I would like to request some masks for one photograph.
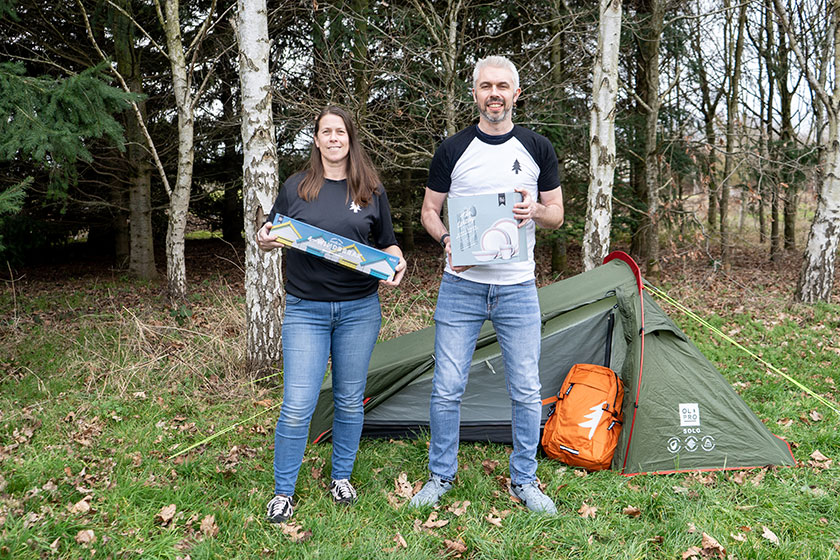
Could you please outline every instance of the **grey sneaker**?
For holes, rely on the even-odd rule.
[[[452,483],[432,474],[418,493],[412,497],[409,503],[409,507],[413,508],[425,506],[433,506],[437,504],[441,496],[451,489]]]
[[[292,517],[294,501],[291,496],[279,495],[275,495],[271,501],[267,504],[267,519],[272,523],[281,523],[286,521]]]
[[[557,510],[554,502],[539,488],[539,484],[536,480],[529,483],[521,485],[517,485],[511,484],[509,492],[513,496],[521,500],[529,510],[540,513],[556,514]]]
[[[357,493],[350,483],[348,479],[335,479],[330,482],[329,491],[333,499],[337,503],[350,505],[355,502],[357,498]]]

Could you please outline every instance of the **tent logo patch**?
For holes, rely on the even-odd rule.
[[[700,426],[700,420],[699,403],[679,403],[680,422],[680,426]]]

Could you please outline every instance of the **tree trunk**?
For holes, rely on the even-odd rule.
[[[645,101],[646,105],[644,136],[644,174],[647,208],[646,224],[645,261],[648,276],[657,277],[659,272],[659,215],[660,189],[659,156],[657,144],[657,126],[661,101],[659,93],[660,72],[659,67],[660,58],[659,54],[665,9],[663,0],[651,0],[649,21],[645,33],[646,37],[640,38],[640,52],[643,60],[646,79]]]
[[[618,86],[618,59],[621,25],[622,4],[620,0],[600,0],[598,44],[593,71],[593,96],[590,114],[590,181],[588,194],[586,219],[583,240],[583,265],[585,270],[589,270],[601,264],[609,251],[611,223],[613,182],[616,162],[615,133],[615,109]]]
[[[740,81],[744,40],[744,31],[746,20],[746,3],[742,3],[739,10],[737,35],[733,46],[731,34],[728,47],[732,53],[730,59],[732,63],[729,77],[730,81],[727,102],[726,147],[726,152],[724,166],[724,180],[722,184],[720,204],[721,259],[724,271],[729,272],[731,265],[731,254],[730,237],[728,221],[728,205],[731,186],[734,182],[735,160],[735,153],[737,142],[735,130],[735,122],[738,110]]]
[[[127,160],[126,171],[129,177],[129,272],[133,277],[145,280],[157,279],[158,273],[155,265],[151,201],[151,177],[152,169],[147,150],[145,146],[146,141],[136,115],[132,110],[125,113],[126,124],[125,129],[127,147],[125,156]],[[141,71],[133,39],[132,24],[128,17],[119,10],[113,9],[112,13],[114,20],[114,42],[118,71],[126,78],[129,89],[134,93],[143,94]],[[146,100],[138,100],[137,105],[142,119],[146,119]],[[127,14],[131,14],[131,5],[129,0],[121,0],[117,3]]]
[[[256,372],[269,367],[281,358],[281,331],[284,293],[281,266],[282,253],[279,249],[265,253],[256,245],[256,231],[263,223],[262,217],[270,211],[278,182],[277,160],[272,112],[272,91],[269,70],[270,42],[268,32],[266,0],[237,0],[237,35],[240,62],[239,66],[242,108],[241,130],[243,146],[243,208],[245,228],[246,252],[245,280],[247,337],[246,342],[246,366],[248,371]]]
[[[177,176],[170,197],[166,242],[168,298],[173,306],[185,303],[187,292],[185,258],[185,232],[190,196],[194,156],[194,111],[186,58],[181,38],[178,0],[166,0],[164,5],[165,15],[160,19],[166,35],[168,55],[172,72],[173,88],[178,116]]]
[[[834,80],[833,91],[830,96],[824,82],[813,75],[801,51],[792,39],[794,34],[788,21],[786,13],[779,0],[775,0],[776,9],[791,40],[791,45],[801,68],[805,72],[810,86],[815,95],[824,106],[828,129],[827,147],[825,155],[825,164],[816,212],[811,227],[804,254],[804,261],[794,297],[799,301],[809,303],[820,301],[826,302],[830,301],[835,271],[836,257],[840,240],[840,82],[837,78],[840,74],[840,0],[833,0],[831,12],[834,34],[832,38]]]

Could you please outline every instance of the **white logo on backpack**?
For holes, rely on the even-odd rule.
[[[590,420],[586,422],[578,424],[582,428],[590,428],[590,430],[587,438],[591,440],[604,412],[604,407],[608,404],[605,400],[603,403],[594,406],[589,410],[593,411],[583,417],[590,419]]]

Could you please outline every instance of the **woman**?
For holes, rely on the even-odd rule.
[[[335,502],[349,504],[355,501],[357,493],[349,481],[358,447],[363,423],[363,400],[368,366],[381,323],[378,281],[372,277],[298,251],[288,251],[286,255],[286,306],[282,331],[284,366],[284,396],[280,417],[276,425],[274,466],[275,496],[268,504],[267,518],[274,523],[286,521],[293,513],[295,485],[304,454],[310,422],[330,357],[335,411],[333,427],[332,478],[329,490]],[[356,129],[348,113],[332,105],[323,110],[315,121],[314,141],[307,169],[288,178],[281,188],[267,223],[257,233],[258,246],[265,251],[283,247],[269,231],[274,218],[281,214],[367,244],[371,238],[376,247],[400,258],[393,281],[379,281],[386,286],[398,286],[405,271],[405,261],[396,241],[387,197],[376,172],[359,142]]]

